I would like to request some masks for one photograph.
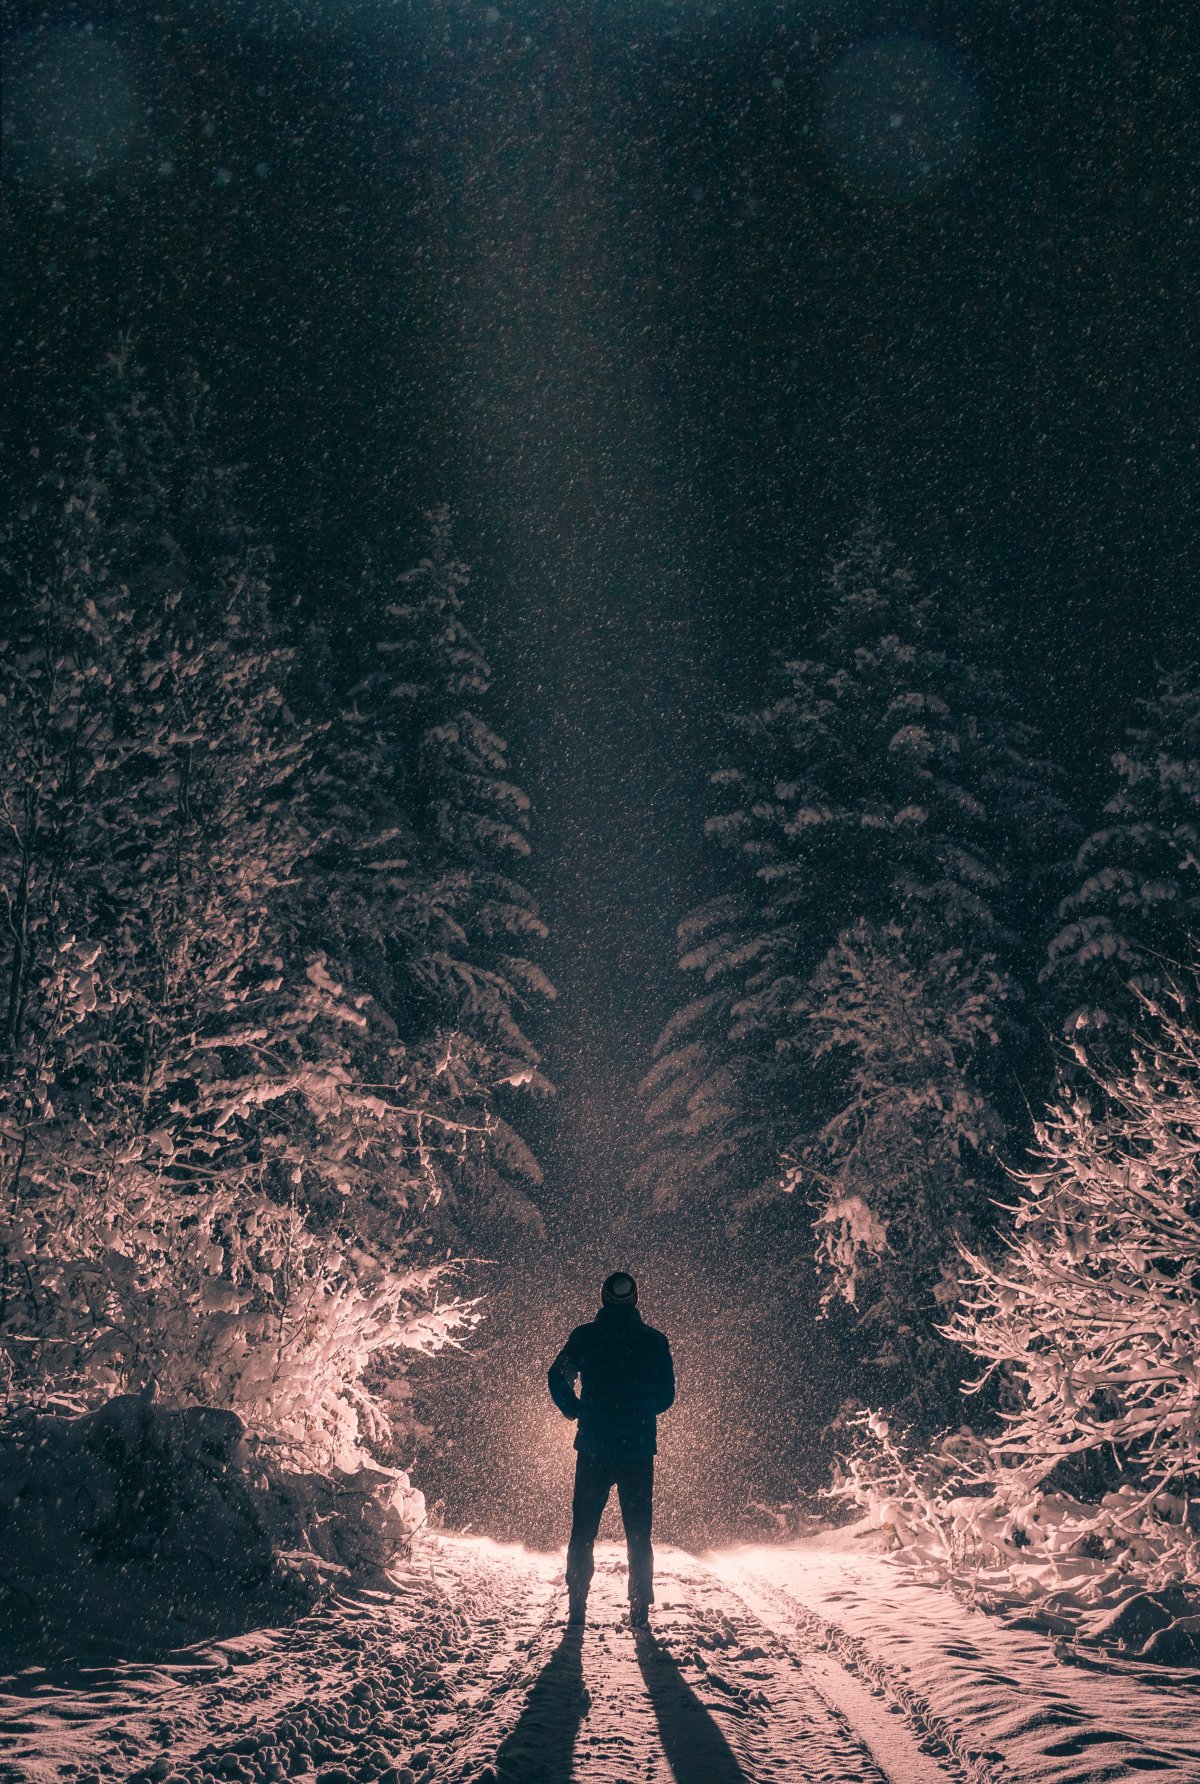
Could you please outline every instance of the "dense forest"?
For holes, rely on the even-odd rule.
[[[5,640],[0,708],[0,978],[4,995],[0,1354],[9,1420],[122,1405],[233,1414],[272,1479],[368,1477],[405,1530],[424,1515],[410,1456],[462,1419],[431,1358],[469,1353],[510,1260],[537,1254],[543,1228],[536,1140],[552,1090],[538,1059],[555,992],[537,958],[547,931],[524,880],[531,806],[488,714],[490,679],[446,510],[430,513],[414,543],[367,537],[323,607],[275,575],[272,544],[244,519],[237,474],[214,454],[206,384],[194,368],[156,373],[119,342],[17,491],[3,545]],[[820,624],[764,641],[759,697],[731,712],[707,827],[717,894],[679,920],[679,1006],[643,1067],[642,1232],[682,1214],[719,1235],[760,1318],[816,1306],[848,1384],[834,1428],[837,1488],[908,1526],[1031,1542],[1039,1505],[1067,1494],[1088,1540],[1149,1543],[1159,1559],[1188,1547],[1200,1446],[1196,1359],[1200,1041],[1193,1019],[1192,937],[1200,893],[1200,695],[1187,665],[1170,666],[1131,708],[1106,799],[1085,811],[1005,675],[1005,639],[970,583],[929,587],[868,509],[808,603]]]
[[[120,1407],[234,1414],[269,1479],[368,1474],[393,1545],[422,1514],[401,1464],[411,1449],[410,1359],[439,1349],[478,1320],[457,1259],[481,1238],[533,1220],[538,1168],[515,1123],[522,1099],[547,1090],[523,1022],[552,989],[528,953],[545,931],[522,881],[528,802],[485,715],[489,670],[463,614],[465,582],[443,513],[428,516],[423,555],[401,570],[378,541],[328,621],[317,625],[272,585],[271,549],[239,516],[237,476],[214,462],[207,432],[208,392],[194,369],[156,382],[125,343],[103,365],[45,466],[20,494],[3,544],[5,637],[0,704],[4,1008],[0,1310],[8,1411]]]

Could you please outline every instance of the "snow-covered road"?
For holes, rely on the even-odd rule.
[[[445,1536],[426,1543],[395,1596],[358,1596],[293,1626],[198,1648],[161,1665],[122,1665],[69,1675],[30,1672],[0,1683],[0,1777],[40,1784],[107,1780],[266,1781],[301,1776],[331,1784],[569,1784],[767,1784],[788,1779],[811,1784],[1035,1784],[1085,1784],[1154,1772],[1168,1784],[1200,1784],[1200,1694],[1192,1677],[1067,1664],[1035,1633],[1006,1627],[909,1578],[879,1557],[812,1547],[743,1550],[702,1557],[660,1550],[654,1630],[636,1635],[622,1624],[623,1555],[602,1547],[586,1631],[564,1630],[561,1559]]]

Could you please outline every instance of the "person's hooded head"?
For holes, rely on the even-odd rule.
[[[609,1275],[603,1283],[601,1295],[601,1307],[612,1309],[633,1309],[637,1303],[638,1293],[636,1281],[628,1272],[618,1271]]]

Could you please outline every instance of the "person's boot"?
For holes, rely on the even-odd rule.
[[[587,1591],[573,1588],[569,1590],[567,1626],[583,1626],[586,1622]]]
[[[649,1608],[647,1602],[639,1598],[631,1598],[629,1615],[631,1627],[635,1629],[645,1629],[649,1627]]]

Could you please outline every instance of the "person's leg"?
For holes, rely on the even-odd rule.
[[[643,1615],[647,1606],[653,1602],[653,1552],[651,1539],[653,1506],[653,1457],[622,1464],[617,1477],[618,1492],[627,1541],[628,1563],[628,1586],[631,1611]]]
[[[572,1525],[567,1557],[567,1579],[571,1614],[582,1616],[594,1567],[594,1545],[612,1482],[612,1470],[600,1459],[578,1452],[572,1507]]]

